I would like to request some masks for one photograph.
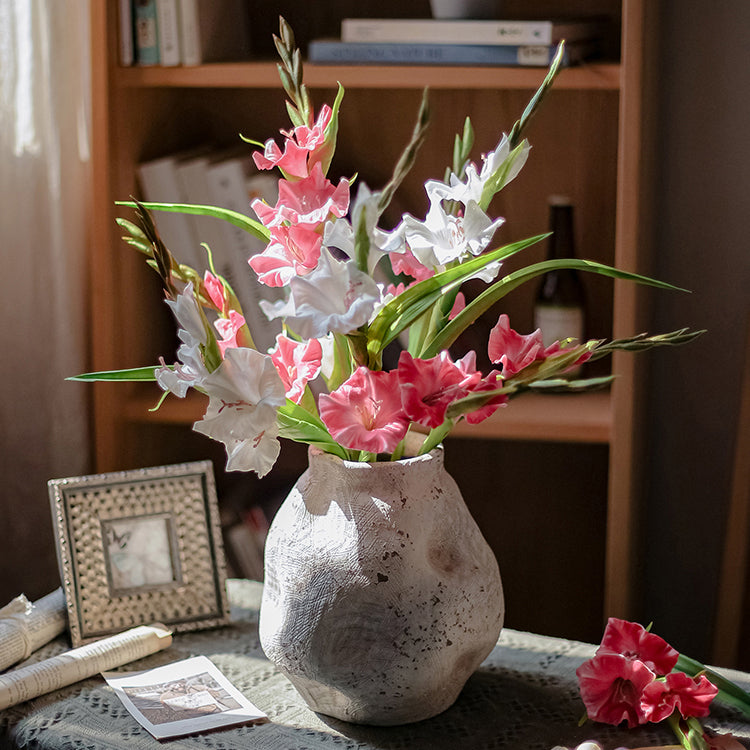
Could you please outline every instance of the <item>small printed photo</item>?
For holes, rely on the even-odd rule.
[[[251,703],[236,689],[207,657],[200,656],[144,672],[126,673],[104,672],[103,676],[135,719],[157,739],[171,738],[213,729],[258,721],[266,720],[267,716]]]
[[[240,708],[240,704],[208,674],[204,673],[164,683],[135,687],[123,688],[139,711],[154,724],[162,724],[180,720],[203,717],[209,714],[222,712]]]
[[[160,587],[179,583],[180,579],[175,550],[175,537],[173,523],[170,514],[103,520],[102,524],[110,586],[114,595],[145,587]]]

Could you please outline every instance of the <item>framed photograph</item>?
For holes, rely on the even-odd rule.
[[[76,646],[139,625],[160,622],[177,632],[223,625],[230,619],[226,588],[226,571],[215,484],[210,460],[129,471],[52,480],[48,483],[63,588],[65,593],[72,644]]]

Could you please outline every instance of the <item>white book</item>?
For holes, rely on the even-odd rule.
[[[204,255],[198,240],[193,231],[193,222],[185,214],[153,210],[152,214],[158,231],[167,248],[179,262],[190,266],[201,274],[206,265]],[[139,164],[137,168],[137,174],[144,200],[148,202],[171,203],[183,203],[187,202],[177,175],[177,165],[180,160],[187,157],[187,153],[170,155]]]
[[[177,178],[186,203],[201,205],[213,205],[213,196],[208,183],[207,172],[215,153],[208,149],[204,152],[179,160],[176,166]],[[185,219],[191,222],[194,236],[200,244],[205,243],[210,249],[216,265],[223,266],[222,258],[227,252],[227,235],[224,221],[210,216],[184,215]],[[201,274],[208,266],[208,258],[205,249],[201,247],[202,264],[200,268]],[[225,275],[218,267],[219,274]]]
[[[178,0],[157,0],[156,5],[158,33],[159,55],[159,61],[162,66],[175,66],[181,63],[180,45],[180,28],[178,20]]]
[[[180,35],[182,48],[182,63],[186,65],[198,65],[209,62],[247,59],[250,53],[249,32],[249,23],[246,4],[243,0],[179,0]]]
[[[276,335],[282,330],[279,320],[269,321],[259,307],[260,299],[274,300],[279,298],[279,290],[261,284],[248,262],[252,256],[264,250],[266,246],[263,241],[231,223],[223,221],[227,252],[225,257],[226,268],[231,270],[227,276],[242,305],[244,314],[257,348],[263,352],[274,346]],[[274,206],[276,198],[268,193],[269,188],[276,185],[276,180],[265,175],[258,175],[251,156],[228,156],[210,164],[207,170],[207,179],[212,196],[211,204],[232,210],[255,219],[250,203],[259,191],[258,186],[262,184],[266,200]]]
[[[134,46],[134,35],[133,10],[131,0],[119,0],[119,17],[118,21],[119,39],[119,62],[121,66],[131,66],[135,63]]]
[[[589,19],[558,21],[550,20],[495,20],[441,19],[346,18],[341,21],[341,41],[346,42],[379,42],[494,45],[544,45],[555,44],[564,39],[572,42],[599,36],[604,29],[601,19]]]

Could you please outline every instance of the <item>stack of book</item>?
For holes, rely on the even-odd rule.
[[[124,66],[139,65],[143,66],[158,65],[166,66],[195,65],[210,62],[244,59],[249,57],[249,27],[246,4],[243,0],[119,0],[119,63]]]
[[[346,18],[342,22],[340,39],[315,39],[308,45],[308,59],[313,63],[364,64],[401,64],[531,66],[547,66],[553,59],[560,41],[566,40],[563,65],[574,65],[597,55],[605,23],[600,19],[540,20],[390,19]]]
[[[250,203],[259,197],[274,206],[277,199],[277,181],[273,176],[258,172],[248,151],[220,150],[208,146],[169,155],[137,165],[137,175],[143,198],[150,202],[173,203],[219,206],[253,217]],[[250,257],[264,250],[266,245],[259,239],[231,223],[214,217],[155,211],[154,218],[161,237],[178,261],[192,267],[202,275],[208,264],[207,254],[201,243],[209,245],[217,272],[230,283],[240,302],[246,319],[259,350],[266,351],[275,344],[275,338],[281,329],[279,321],[268,321],[258,305],[260,299],[279,300],[279,290],[261,284],[248,264]]]

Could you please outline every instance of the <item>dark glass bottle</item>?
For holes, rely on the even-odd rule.
[[[537,295],[534,310],[534,328],[541,329],[545,347],[558,340],[574,338],[580,342],[584,341],[585,319],[585,296],[583,286],[576,269],[556,269],[547,272],[542,278]],[[553,195],[549,200],[549,226],[552,233],[548,240],[548,260],[575,258],[575,250],[573,205],[567,197]]]

